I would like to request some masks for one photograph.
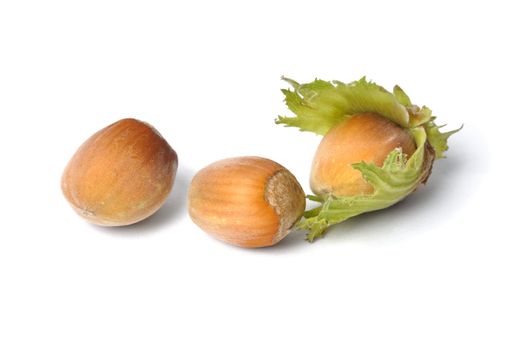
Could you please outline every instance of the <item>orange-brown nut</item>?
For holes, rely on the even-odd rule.
[[[302,216],[305,209],[305,195],[296,178],[286,168],[275,162],[261,157],[240,157],[221,160],[210,165],[199,171],[192,180],[188,196],[189,213],[193,221],[201,228],[218,239],[237,246],[254,248],[274,245],[287,235],[295,224]]]
[[[66,198],[77,213],[91,223],[106,226],[119,226],[132,224],[147,218],[160,208],[168,196],[172,188],[177,168],[177,156],[175,152],[160,134],[150,125],[134,119],[123,119],[97,132],[81,145],[68,164],[62,176],[62,190]]]
[[[387,119],[372,113],[363,113],[354,115],[332,128],[323,138],[316,152],[312,165],[310,183],[311,189],[318,195],[351,196],[361,194],[367,194],[373,192],[373,187],[363,179],[360,171],[355,169],[351,165],[362,161],[381,166],[389,153],[396,148],[401,148],[404,153],[410,156],[415,152],[416,146],[412,136],[404,129]]]

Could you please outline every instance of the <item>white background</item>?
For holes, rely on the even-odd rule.
[[[521,2],[295,1],[266,2],[232,1],[0,1],[0,217],[0,349],[527,349],[527,239],[525,235],[525,152],[527,56],[524,50],[527,26]],[[461,133],[452,137],[447,159],[436,162],[429,184],[394,208],[362,216],[332,229],[325,238],[313,244],[304,243],[302,233],[294,233],[271,249],[245,250],[223,244],[206,235],[188,219],[185,204],[186,188],[195,171],[215,160],[240,155],[258,155],[274,159],[292,170],[308,193],[309,164],[320,138],[272,123],[277,114],[289,114],[283,103],[281,74],[305,82],[318,78],[351,81],[364,75],[387,88],[399,83],[417,104],[427,104],[448,127],[466,126]],[[175,188],[166,205],[151,219],[127,228],[97,228],[78,218],[61,195],[59,183],[62,170],[78,146],[95,131],[123,117],[134,117],[153,123],[177,151],[181,160]]]

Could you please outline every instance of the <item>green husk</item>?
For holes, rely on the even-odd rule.
[[[373,192],[368,194],[340,197],[329,194],[325,196],[307,196],[312,200],[320,203],[319,207],[305,212],[304,219],[297,224],[297,228],[309,231],[306,239],[312,242],[323,235],[330,226],[366,212],[384,209],[398,202],[414,191],[420,183],[425,182],[429,175],[433,158],[444,158],[444,153],[448,148],[447,139],[462,128],[442,134],[435,122],[431,110],[425,106],[419,107],[412,104],[410,98],[399,86],[395,86],[392,93],[380,86],[363,78],[347,84],[337,81],[330,82],[317,79],[307,84],[301,84],[289,78],[282,78],[291,85],[292,90],[283,89],[286,104],[295,115],[294,117],[279,116],[275,123],[298,128],[302,131],[309,131],[323,136],[333,127],[345,119],[358,113],[373,112],[390,120],[411,132],[418,148],[408,160],[401,149],[394,149],[387,157],[381,167],[363,162],[349,165],[361,172],[364,179],[373,186]]]

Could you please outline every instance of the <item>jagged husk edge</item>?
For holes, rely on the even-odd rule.
[[[371,112],[376,113],[396,123],[405,128],[412,128],[428,122],[431,118],[431,110],[424,106],[420,108],[412,104],[409,98],[399,86],[395,86],[393,94],[380,86],[363,78],[347,84],[337,81],[329,82],[317,79],[307,84],[301,84],[289,78],[282,78],[292,86],[294,90],[282,89],[287,106],[296,115],[292,117],[279,116],[275,123],[299,128],[303,131],[310,131],[324,136],[332,127],[351,115],[364,112]]]

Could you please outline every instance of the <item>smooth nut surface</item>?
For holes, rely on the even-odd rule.
[[[323,138],[316,152],[312,165],[310,182],[311,188],[316,195],[323,195],[330,194],[338,196],[348,196],[371,193],[373,189],[371,185],[364,180],[360,171],[355,169],[351,165],[362,161],[381,166],[389,153],[399,146],[406,155],[411,156],[415,151],[416,147],[412,136],[405,130],[389,120],[372,113],[361,113],[347,119],[330,130]]]
[[[147,218],[160,208],[168,196],[173,185],[177,167],[177,154],[152,126],[134,119],[123,119],[97,132],[81,145],[64,170],[61,185],[65,197],[78,214],[90,222],[105,226],[119,226],[132,224]]]
[[[296,178],[285,168],[276,162],[261,157],[240,157],[221,160],[210,165],[199,171],[193,179],[189,189],[188,200],[189,213],[193,221],[202,229],[217,238],[228,243],[243,247],[262,247],[274,245],[289,233],[294,224],[301,218],[305,208],[305,195]]]

